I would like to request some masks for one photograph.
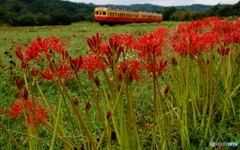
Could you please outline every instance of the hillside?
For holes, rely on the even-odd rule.
[[[29,26],[52,25],[68,25],[73,22],[84,21],[93,21],[93,14],[94,8],[98,6],[91,3],[90,4],[82,3],[76,3],[67,1],[59,0],[0,0],[0,24],[8,24],[12,26]],[[178,21],[187,20],[193,20],[214,15],[219,16],[229,16],[233,15],[240,16],[240,1],[236,4],[232,5],[218,5],[214,6],[197,4],[186,6],[177,6],[165,7],[156,5],[148,4],[119,5],[101,5],[103,6],[121,8],[140,11],[155,12],[162,13],[164,17],[164,20],[174,20]]]

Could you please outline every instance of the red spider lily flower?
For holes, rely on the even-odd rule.
[[[106,116],[107,120],[111,117],[112,113],[110,109],[109,111],[108,111]]]
[[[179,40],[178,38],[178,42],[174,41],[173,48],[174,46],[175,51],[181,53],[183,55],[191,54],[193,56],[197,54],[197,48],[198,34],[197,34],[194,32],[187,32],[189,33],[184,33],[180,38]]]
[[[79,104],[79,99],[75,97],[75,98],[72,99],[73,104],[76,106]]]
[[[114,34],[113,33],[109,39],[109,45],[110,49],[112,52],[113,53],[117,55],[117,57],[115,59],[116,62],[123,51],[124,47],[123,49],[122,39],[122,35]]]
[[[122,78],[125,73],[126,77],[128,77],[128,80],[129,78],[131,82],[134,78],[134,80],[138,80],[140,79],[139,75],[138,75],[140,71],[142,71],[143,68],[138,60],[128,60],[124,62],[122,62],[120,63],[118,69],[118,76],[121,81],[121,76]]]
[[[22,99],[23,97],[21,93],[20,92],[16,92],[15,95],[18,99]]]
[[[67,64],[65,65],[60,65],[59,68],[58,67],[56,73],[58,73],[60,78],[66,78],[70,77],[70,76],[72,73],[68,65]]]
[[[98,71],[104,68],[105,66],[101,63],[96,55],[92,54],[91,55],[83,56],[82,57],[82,62],[81,69],[87,71],[89,73],[89,77],[92,78],[93,78],[94,74],[94,71]]]
[[[222,56],[228,55],[230,53],[230,49],[231,48],[222,46],[217,49],[218,53]]]
[[[60,42],[59,38],[53,36],[51,37],[45,38],[41,38],[39,37],[35,40],[31,42],[31,44],[24,49],[22,49],[19,46],[15,52],[18,57],[22,62],[22,67],[26,67],[29,61],[34,60],[32,59],[37,59],[37,60],[41,58],[41,53],[45,54],[47,59],[50,61],[51,59],[50,51],[52,50],[62,55],[62,58],[64,58],[68,57],[68,53],[67,52],[64,48],[68,41],[66,42]],[[24,54],[23,56],[23,51],[25,52]]]
[[[72,72],[69,65],[67,64],[59,64],[58,68],[55,69],[52,65],[49,65],[49,68],[46,70],[40,73],[43,79],[49,80],[53,80],[55,75],[57,75],[61,78],[67,78],[71,76],[72,74]]]
[[[90,51],[94,53],[97,53],[99,49],[101,42],[102,39],[100,35],[98,34],[100,33],[96,33],[96,36],[92,36],[91,38],[89,37],[86,38],[88,44],[90,48]]]
[[[87,102],[85,105],[85,110],[88,111],[89,110],[91,106],[90,102]]]
[[[164,91],[165,96],[169,91],[170,89],[170,87],[166,85]]]
[[[198,34],[198,33],[191,31],[193,32],[187,32],[182,34],[181,36],[177,35],[172,39],[174,44],[173,45],[175,51],[185,56],[185,55],[189,54],[192,56],[196,55],[199,53],[211,51],[217,42],[221,41],[220,40],[219,34],[218,34],[215,32],[210,32],[202,34]],[[179,42],[176,42],[177,41]]]
[[[146,66],[148,72],[150,73],[155,72],[159,73],[163,72],[167,64],[167,61],[159,60],[154,63],[147,63]]]
[[[88,56],[83,56],[82,59],[82,64],[81,69],[88,70],[90,70],[95,69],[100,70],[104,68],[104,65],[101,63],[96,55],[86,55]]]
[[[15,82],[17,87],[20,89],[22,88],[23,84],[23,80],[19,78],[17,78]]]
[[[70,65],[72,69],[74,72],[78,72],[79,71],[82,64],[82,56],[77,57],[76,59],[73,59],[71,56],[70,59]]]
[[[4,113],[13,117],[14,120],[16,120],[19,115],[23,113],[22,110],[22,106],[21,101],[19,101],[15,102],[11,107],[11,110],[4,111],[3,113]]]
[[[21,68],[26,68],[28,64],[27,63],[23,61],[22,63],[21,61]]]
[[[33,101],[31,100],[25,101],[27,100],[18,100],[20,101],[16,101],[12,106],[10,110],[3,111],[3,113],[8,115],[12,116],[14,120],[16,120],[18,116],[23,114],[25,110],[25,112],[27,116],[27,120],[30,125],[33,124],[34,124],[34,127],[39,124],[44,120],[47,118],[47,113],[44,108],[40,107],[41,106],[36,106],[36,114],[35,114]]]
[[[100,86],[100,82],[98,77],[96,76],[94,79],[95,84],[99,87]]]
[[[31,71],[32,76],[38,76],[38,69],[33,67]]]
[[[32,111],[31,114],[27,114],[27,121],[29,125],[35,127],[40,124],[44,121],[45,121],[47,117],[47,113],[45,109],[44,108],[39,106],[39,107],[36,108],[36,113],[35,115]]]
[[[239,33],[240,33],[240,18],[236,19],[233,23],[233,30]]]
[[[35,41],[33,41],[29,47],[30,48],[38,52],[43,53],[49,53],[50,50],[53,50],[59,53],[63,54],[65,53],[64,46],[68,43],[69,39],[65,42],[60,42],[60,39],[54,36],[53,36],[46,38],[42,38],[38,37]]]
[[[54,74],[51,69],[49,69],[40,73],[43,79],[49,80],[53,80],[54,76]]]
[[[114,48],[114,41],[116,42],[115,45],[116,44],[115,48],[116,48],[121,45],[122,46],[126,47],[125,48],[126,53],[125,51],[126,54],[128,50],[130,47],[131,49],[134,43],[134,40],[132,36],[133,35],[126,33],[128,34],[112,34],[109,40],[109,44],[111,48]]]
[[[23,61],[24,61],[24,58],[21,47],[19,46],[15,52],[15,53],[20,60]]]
[[[99,48],[100,55],[99,55],[102,62],[106,67],[111,67],[113,66],[113,62],[114,60],[117,61],[119,57],[120,56],[114,57],[113,58],[114,53],[112,52],[110,47],[109,44],[101,44],[100,49]]]
[[[222,37],[222,40],[220,40],[227,44],[233,43],[240,44],[240,32],[234,31],[232,31],[232,32],[224,34]]]
[[[25,86],[23,96],[24,100],[27,100],[28,96],[28,90]]]
[[[231,21],[225,20],[217,20],[219,21],[215,21],[213,26],[212,28],[212,32],[217,32],[222,35],[226,34],[227,33],[232,32],[233,27],[231,23],[229,22]]]
[[[16,49],[15,53],[17,56],[21,61],[21,66],[22,68],[26,68],[27,64],[28,64],[24,59],[24,57],[22,51],[22,47],[20,46],[18,46],[17,51]]]
[[[156,32],[150,33],[149,33],[139,38],[138,39],[135,43],[133,47],[133,49],[137,51],[139,57],[145,59],[150,57],[150,55],[161,56],[162,56],[164,52],[161,47],[163,47],[166,43],[165,37],[168,33],[167,29],[160,27],[160,28],[155,31]]]

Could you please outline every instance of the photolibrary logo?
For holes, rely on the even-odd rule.
[[[212,142],[212,141],[208,144],[212,147],[219,146],[234,146],[232,147],[238,146],[238,142]]]

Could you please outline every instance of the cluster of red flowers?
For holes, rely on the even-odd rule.
[[[7,115],[10,115],[15,121],[19,115],[26,115],[27,122],[31,127],[35,127],[40,124],[47,119],[47,111],[41,106],[39,106],[37,99],[29,99],[28,96],[28,89],[25,87],[23,90],[23,94],[22,94],[19,92],[16,93],[18,100],[12,104],[11,109],[1,111],[1,113],[3,113]],[[20,89],[24,88],[23,87],[23,82],[21,79],[17,79],[16,82],[16,86]]]
[[[18,100],[12,105],[10,110],[6,110],[2,112],[13,117],[14,120],[16,120],[19,115],[24,115],[24,113],[26,113],[27,121],[29,125],[35,127],[40,124],[47,119],[47,112],[43,107],[39,106],[37,106],[34,110],[34,107],[33,100],[27,100],[29,101],[23,100]]]
[[[214,46],[219,47],[218,49],[218,53],[223,56],[228,55],[231,50],[229,47],[230,43],[234,43],[239,44],[240,42],[240,33],[239,29],[240,25],[240,19],[238,19],[232,23],[230,21],[226,20],[222,20],[216,17],[210,17],[212,18],[208,18],[191,22],[192,23],[183,23],[179,25],[171,39],[172,41],[174,50],[179,53],[183,55],[189,54],[193,56],[203,52],[208,52],[214,50]]]

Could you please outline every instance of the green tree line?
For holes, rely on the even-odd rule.
[[[77,3],[61,0],[0,0],[0,24],[7,24],[13,26],[31,26],[54,25],[68,25],[74,22],[85,21],[94,21],[93,14],[94,8],[98,6],[93,4]],[[163,14],[163,20],[184,21],[196,20],[197,19],[212,16],[226,17],[231,16],[240,16],[240,1],[233,5],[224,5],[218,4],[213,6],[209,5],[204,5],[196,4],[188,6],[177,6],[165,7],[156,5],[146,4],[120,5],[103,5],[106,6],[133,10],[140,11],[157,12]]]
[[[0,3],[0,23],[4,23],[8,24],[12,26],[30,26],[53,25],[68,25],[72,23],[72,22],[85,21],[93,21],[93,16],[94,6],[92,5],[87,4],[83,3],[75,3],[67,1],[55,0],[1,0]]]

